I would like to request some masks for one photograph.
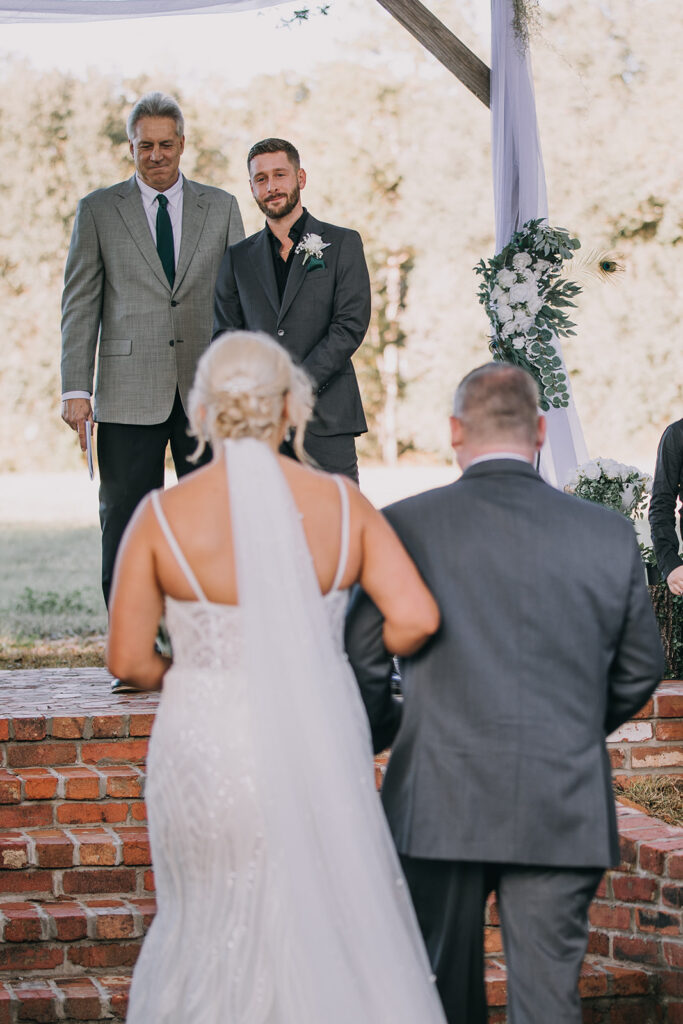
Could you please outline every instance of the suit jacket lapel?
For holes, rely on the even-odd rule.
[[[122,185],[117,198],[117,208],[136,245],[154,273],[168,289],[169,285],[153,240],[142,202],[142,198],[134,176]]]
[[[273,265],[271,245],[268,235],[268,231],[264,228],[256,237],[249,251],[249,256],[253,264],[256,276],[261,283],[267,297],[275,312],[278,313],[280,306],[276,279]]]
[[[289,272],[278,319],[278,324],[288,310],[302,285],[305,277],[309,269],[308,262],[303,266],[304,254],[292,255],[294,261]],[[323,227],[309,213],[303,224],[301,236],[302,240],[310,232],[322,234]]]
[[[181,243],[173,290],[177,290],[181,283],[188,269],[202,232],[208,211],[208,204],[201,189],[184,177],[183,196],[183,209]]]

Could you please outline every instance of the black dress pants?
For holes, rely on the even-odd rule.
[[[357,484],[359,480],[357,456],[355,445],[355,435],[351,434],[327,435],[317,435],[307,431],[304,438],[304,448],[320,469],[332,473],[346,476]],[[280,452],[285,455],[297,459],[291,442],[287,440],[280,446]]]
[[[187,435],[188,421],[177,390],[170,415],[164,422],[151,425],[134,425],[110,423],[97,423],[97,451],[100,477],[99,508],[102,537],[102,586],[105,602],[108,606],[115,559],[123,533],[137,506],[144,496],[152,490],[163,487],[166,446],[170,442],[175,471],[179,478],[211,459],[211,452],[206,449],[198,463],[189,462],[189,456],[196,450],[196,440]]]

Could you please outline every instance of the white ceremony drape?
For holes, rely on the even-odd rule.
[[[0,22],[13,22],[113,20],[119,18],[137,18],[170,15],[203,14],[226,12],[234,12],[271,6],[284,2],[284,0],[8,0],[0,0]]]
[[[506,245],[514,232],[530,219],[548,217],[545,176],[538,131],[531,63],[528,50],[524,50],[513,29],[513,0],[491,0],[491,103],[493,178],[497,253]],[[569,405],[566,409],[550,409],[547,414],[548,439],[541,455],[541,473],[552,483],[561,487],[575,466],[587,460],[585,441],[574,403],[568,373]],[[555,339],[554,344],[559,356],[564,360],[559,342]]]

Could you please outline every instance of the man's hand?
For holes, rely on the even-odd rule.
[[[93,423],[93,413],[90,399],[80,398],[71,398],[62,402],[62,418],[70,427],[78,433],[81,450],[86,452],[86,433],[85,424],[87,420]]]
[[[667,584],[672,594],[677,595],[683,594],[683,566],[680,566],[671,571],[667,577]]]

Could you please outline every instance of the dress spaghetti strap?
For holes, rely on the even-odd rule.
[[[191,588],[200,602],[206,603],[207,600],[170,527],[159,500],[159,492],[156,490],[151,492],[152,505],[158,522],[173,553]]]
[[[339,475],[334,475],[333,477],[340,493],[341,503],[341,534],[339,558],[337,569],[331,591],[338,590],[346,568],[349,550],[350,532],[350,513],[348,492],[345,484]]]

